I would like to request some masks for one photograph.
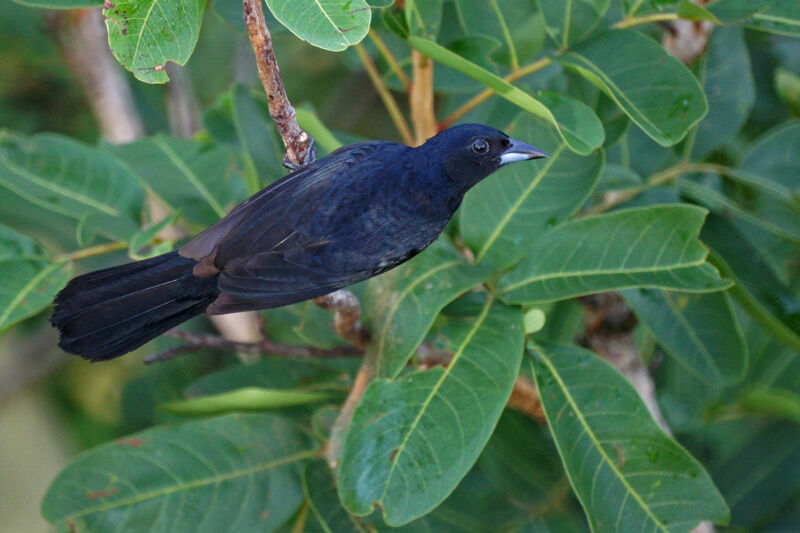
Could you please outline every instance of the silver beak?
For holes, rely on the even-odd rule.
[[[510,146],[500,155],[500,166],[514,162],[549,157],[546,153],[534,146],[514,139],[510,139]]]

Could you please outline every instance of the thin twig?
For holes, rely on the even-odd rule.
[[[371,39],[391,70],[395,73],[399,80],[405,87],[406,91],[410,91],[411,83],[409,79],[396,59],[380,36],[373,29],[369,29],[368,35]]]
[[[712,172],[724,174],[726,168],[718,165],[703,163],[688,163],[682,162],[675,165],[653,175],[643,184],[632,188],[619,191],[615,191],[602,203],[596,205],[584,211],[582,215],[600,214],[632,199],[644,192],[657,186],[665,184],[684,174],[699,172]]]
[[[377,69],[362,44],[358,44],[354,47],[372,83],[384,104],[392,120],[405,143],[411,145],[414,141],[411,131],[398,105]]]
[[[497,92],[493,89],[487,88],[462,105],[454,111],[440,123],[439,129],[445,129],[449,127],[465,115],[476,108]],[[544,68],[552,63],[552,60],[548,58],[543,58],[512,72],[503,78],[507,82],[512,83],[526,76]]]
[[[243,0],[243,9],[245,24],[256,58],[259,76],[267,95],[269,111],[286,148],[284,165],[291,169],[298,169],[314,161],[315,151],[312,138],[297,124],[296,113],[287,96],[272,45],[271,35],[266,25],[261,0]]]
[[[185,344],[174,347],[154,356],[148,357],[144,363],[149,364],[169,360],[179,356],[205,349],[224,351],[231,351],[256,356],[269,356],[293,358],[323,358],[354,357],[361,356],[363,352],[359,349],[351,346],[346,346],[330,349],[323,349],[310,346],[290,345],[275,343],[265,339],[255,342],[245,342],[233,341],[221,336],[203,333],[188,332],[180,330],[171,330],[164,335],[183,341]]]

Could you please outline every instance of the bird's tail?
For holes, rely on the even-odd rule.
[[[172,252],[149,259],[86,274],[73,279],[57,296],[51,322],[60,332],[59,346],[66,351],[92,361],[108,360],[131,351],[171,328],[203,312],[219,293],[216,283],[216,276],[201,278],[193,275],[192,270],[196,262]]]

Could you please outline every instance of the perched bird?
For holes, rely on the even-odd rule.
[[[511,162],[547,157],[542,151],[485,125],[469,124],[447,129],[416,148],[388,142],[365,142],[346,146],[270,185],[232,210],[229,214],[173,252],[149,259],[82,275],[70,281],[57,296],[51,322],[60,332],[59,347],[93,361],[107,360],[125,354],[192,317],[204,313],[212,315],[277,307],[315,298],[382,273],[412,258],[436,239],[459,206],[466,191],[500,167]]]

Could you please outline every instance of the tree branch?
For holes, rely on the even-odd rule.
[[[412,85],[409,94],[412,120],[415,134],[415,146],[423,144],[427,139],[437,134],[438,128],[434,108],[433,78],[434,73],[432,60],[416,50],[412,50]]]
[[[323,349],[310,346],[288,345],[272,342],[267,339],[263,339],[257,342],[247,342],[233,341],[221,336],[209,334],[188,332],[180,330],[171,330],[164,335],[181,340],[184,344],[169,349],[156,355],[145,359],[145,364],[149,364],[169,360],[179,356],[207,349],[242,353],[258,357],[267,356],[294,358],[321,358],[354,357],[363,355],[361,350],[351,346],[329,349]]]
[[[269,111],[286,148],[284,165],[291,169],[295,170],[313,162],[315,157],[314,140],[306,132],[301,129],[296,119],[296,113],[288,99],[273,50],[271,36],[266,24],[262,7],[262,0],[243,0],[244,21],[256,58],[259,76],[267,95]]]

